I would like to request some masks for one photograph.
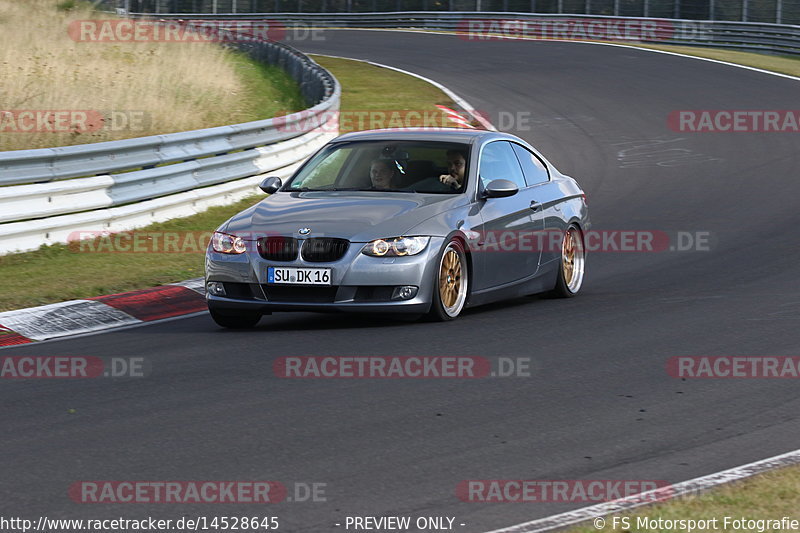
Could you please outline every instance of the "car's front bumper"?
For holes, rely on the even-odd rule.
[[[433,237],[424,251],[414,256],[375,258],[360,253],[364,244],[352,243],[344,257],[338,261],[326,263],[306,262],[301,259],[290,262],[265,261],[254,249],[240,255],[222,254],[210,251],[206,254],[206,282],[222,282],[226,295],[222,296],[207,293],[207,301],[210,309],[224,311],[257,311],[265,314],[274,311],[362,312],[399,313],[425,313],[430,309],[438,257],[444,239]],[[331,286],[280,285],[268,283],[267,271],[269,267],[330,268]],[[405,286],[418,287],[416,295],[409,299],[392,299],[393,288]]]

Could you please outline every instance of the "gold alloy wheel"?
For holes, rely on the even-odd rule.
[[[439,285],[439,296],[444,312],[451,317],[457,316],[460,312],[466,299],[467,279],[464,252],[452,241],[447,246],[441,260],[438,279]]]
[[[584,271],[584,253],[583,246],[579,230],[572,225],[567,230],[564,236],[562,247],[562,273],[565,285],[570,292],[575,293],[580,289],[582,282]]]

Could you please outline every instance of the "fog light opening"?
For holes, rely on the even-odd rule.
[[[227,296],[224,288],[224,284],[221,282],[208,282],[206,286],[207,288],[207,292],[212,295],[217,296]]]
[[[418,291],[418,287],[414,286],[400,286],[394,288],[392,296],[392,300],[409,300],[415,297]]]

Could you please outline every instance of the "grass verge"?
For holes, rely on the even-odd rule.
[[[99,31],[83,33],[77,30],[84,24],[103,29],[115,22],[109,15],[92,11],[89,3],[52,0],[0,0],[0,122],[0,151],[53,147],[114,140],[205,128],[272,117],[282,111],[303,109],[304,103],[296,83],[280,68],[260,65],[239,52],[209,42],[112,42]]]
[[[29,307],[62,301],[140,289],[202,276],[203,272],[203,250],[192,251],[196,247],[186,246],[186,253],[126,253],[82,252],[65,245],[51,245],[32,252],[0,256],[0,277],[15,282],[0,284],[0,311]],[[331,70],[343,86],[342,112],[357,112],[363,110],[428,109],[435,110],[435,104],[453,105],[443,92],[421,80],[390,70],[363,63],[338,59],[318,58],[323,65]],[[255,195],[230,206],[212,208],[200,214],[153,225],[137,230],[137,234],[156,232],[163,234],[212,231],[229,217],[262,199],[264,195]],[[93,249],[108,250],[99,245]]]
[[[651,506],[641,508],[634,513],[622,513],[605,518],[605,528],[596,528],[591,521],[584,525],[565,530],[569,533],[628,532],[662,531],[666,532],[689,531],[689,522],[667,524],[667,520],[717,520],[702,527],[693,527],[691,531],[721,533],[792,531],[781,527],[769,527],[768,523],[736,524],[731,520],[779,520],[783,517],[800,521],[800,510],[797,505],[797,496],[800,492],[800,467],[795,466],[769,472],[741,481],[721,486],[703,494],[684,497]],[[651,521],[661,519],[661,523]],[[731,521],[725,522],[727,516]]]
[[[438,112],[436,105],[454,106],[453,102],[441,90],[422,80],[393,70],[374,66],[365,62],[315,55],[310,55],[313,59],[325,68],[333,72],[344,88],[341,108],[342,112],[355,113],[363,111],[403,111]],[[375,128],[386,127],[386,124],[374,124]],[[346,124],[339,124],[342,130],[348,129]],[[356,129],[375,129],[370,127]]]

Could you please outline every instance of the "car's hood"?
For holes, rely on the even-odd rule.
[[[247,234],[299,236],[298,231],[302,228],[310,229],[309,237],[326,236],[344,238],[354,242],[368,242],[372,239],[404,235],[407,230],[438,214],[467,203],[465,195],[422,194],[418,193],[337,192],[280,192],[272,195],[253,207],[240,213],[231,219],[224,231],[234,234]],[[442,234],[446,234],[448,230],[442,227]]]

